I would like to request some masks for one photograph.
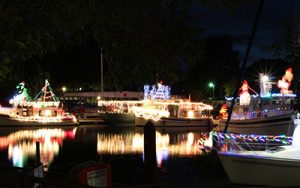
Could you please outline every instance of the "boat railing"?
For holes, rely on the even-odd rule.
[[[224,151],[228,152],[228,151],[236,153],[247,150],[247,151],[251,151],[255,153],[255,151],[262,151],[269,150],[275,147],[285,145],[291,145],[292,141],[292,138],[284,135],[279,135],[275,136],[271,135],[254,135],[242,134],[228,133],[214,132],[214,140],[216,147],[217,151]]]

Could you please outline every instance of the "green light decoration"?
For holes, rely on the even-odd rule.
[[[18,95],[21,96],[25,96],[23,97],[22,98],[26,99],[26,101],[31,101],[31,97],[28,95],[27,88],[25,86],[25,81],[23,81],[19,83],[16,87],[17,91],[18,91]]]

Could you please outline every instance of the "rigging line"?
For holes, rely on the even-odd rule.
[[[247,47],[243,62],[240,75],[239,80],[237,83],[234,94],[228,114],[227,120],[226,123],[224,130],[224,133],[226,133],[228,128],[232,113],[232,112],[237,95],[238,91],[239,91],[240,81],[243,80],[245,72],[247,62],[249,53],[251,49],[252,43],[255,36],[259,20],[262,11],[263,3],[264,5],[264,0],[260,0],[258,9],[257,10],[256,15],[253,26],[251,34]]]

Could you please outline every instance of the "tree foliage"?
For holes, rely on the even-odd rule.
[[[215,52],[224,55],[224,59],[214,59],[215,54],[210,54],[209,50],[205,52],[208,57],[204,58],[204,44],[209,45],[202,37],[203,30],[190,25],[189,9],[197,3],[201,3],[213,7],[229,7],[235,10],[244,3],[237,1],[225,1],[221,4],[217,1],[195,0],[173,0],[169,1],[163,0],[128,1],[112,0],[107,1],[91,0],[64,1],[58,0],[12,0],[8,1],[0,0],[0,43],[0,82],[9,81],[8,84],[17,83],[21,80],[28,80],[34,90],[38,90],[45,77],[56,82],[51,84],[59,86],[67,83],[71,87],[77,87],[82,86],[90,90],[99,90],[100,82],[100,49],[103,48],[104,66],[105,90],[141,90],[144,83],[153,83],[160,80],[167,84],[175,85],[175,89],[187,91],[187,81],[193,80],[192,78],[200,74],[196,71],[188,71],[186,69],[204,67],[200,72],[207,76],[212,73],[212,78],[220,76],[213,72],[221,66],[220,72],[229,69],[227,61],[223,66],[226,57],[230,61],[235,61],[234,52],[230,51],[229,56],[221,51]],[[191,85],[192,91],[201,90],[202,80],[198,79]],[[219,77],[217,82],[223,85],[223,78]],[[81,54],[80,49],[89,53]],[[212,67],[214,71],[204,71]]]
[[[283,59],[286,67],[288,66],[292,66],[293,67],[294,81],[294,91],[297,91],[300,71],[300,28],[299,30],[300,22],[300,18],[298,17],[288,17],[282,25],[284,36],[282,40],[278,42],[264,48],[264,50],[269,52],[273,52],[274,57]]]

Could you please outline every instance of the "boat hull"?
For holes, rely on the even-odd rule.
[[[134,114],[111,113],[99,113],[99,117],[104,120],[104,123],[111,125],[128,125],[134,126],[135,118]]]
[[[218,154],[222,164],[228,176],[232,183],[236,184],[257,185],[280,186],[300,186],[300,160],[295,160],[290,159],[283,160],[279,158],[273,158],[253,156],[247,156],[235,154],[229,154],[225,152],[219,152]]]
[[[143,126],[147,124],[150,120],[155,126],[168,127],[205,127],[210,128],[214,127],[214,125],[211,118],[197,118],[193,119],[187,118],[162,118],[157,121],[147,119],[140,117],[136,117],[135,120],[135,125],[139,126]]]
[[[11,126],[9,127],[17,126],[26,126],[30,127],[35,126],[41,127],[52,126],[77,126],[78,124],[78,122],[70,121],[67,120],[58,122],[47,122],[29,121],[21,121],[8,117],[0,117],[0,127],[3,126]]]
[[[291,116],[291,114],[288,114],[284,115],[271,117],[259,118],[243,120],[230,120],[230,121],[228,128],[229,132],[246,134],[250,134],[271,135],[277,135],[284,134],[290,136],[292,135],[294,129],[294,125]],[[219,131],[224,131],[225,126],[227,121],[226,119],[222,119],[217,123],[217,127],[216,130]]]

